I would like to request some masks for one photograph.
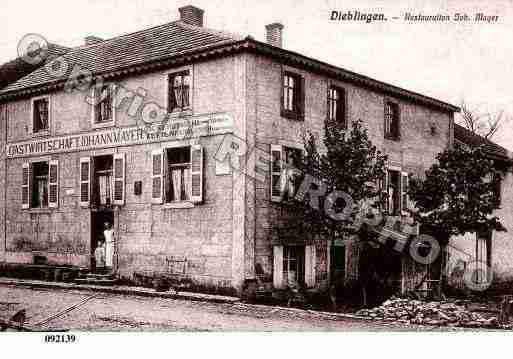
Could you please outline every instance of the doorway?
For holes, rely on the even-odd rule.
[[[104,223],[109,222],[112,226],[114,223],[114,214],[112,209],[100,209],[96,210],[92,210],[91,215],[91,270],[96,272],[97,268],[95,256],[95,251],[98,246],[99,241],[105,241],[104,234]]]
[[[95,272],[98,270],[95,255],[95,251],[98,246],[99,241],[105,241],[104,234],[105,227],[104,224],[107,223],[114,227],[113,197],[113,155],[102,155],[93,157],[92,165],[91,204],[91,270]]]

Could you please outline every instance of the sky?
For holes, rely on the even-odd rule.
[[[470,0],[396,0],[392,1],[374,0],[320,0],[316,1],[296,0],[228,0],[224,1],[208,0],[96,0],[52,1],[2,0],[0,18],[0,63],[16,58],[18,41],[27,33],[37,33],[52,42],[68,46],[82,45],[86,35],[109,38],[177,20],[179,7],[190,4],[204,9],[204,26],[250,36],[265,42],[265,24],[280,22],[284,25],[284,48],[414,91],[457,105],[464,101],[479,112],[496,114],[503,110],[506,115],[499,133],[492,139],[513,152],[513,95],[510,90],[513,77],[513,0],[491,0],[486,2]],[[367,13],[383,12],[389,21],[380,22],[330,21],[332,10]],[[443,14],[452,17],[449,22],[406,22],[403,15],[408,12],[412,14],[434,15]],[[476,12],[498,17],[498,22],[453,21],[455,13],[466,14],[473,19]]]

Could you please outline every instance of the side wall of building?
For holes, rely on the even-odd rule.
[[[492,286],[498,286],[502,288],[507,284],[513,282],[513,263],[511,259],[513,251],[513,175],[510,171],[506,173],[501,185],[501,201],[500,208],[495,211],[495,214],[499,219],[507,231],[493,231],[488,248],[491,268],[493,272],[493,277],[490,277]],[[475,261],[479,260],[486,264],[486,260],[484,256],[485,251],[481,251],[482,258],[478,258],[478,250],[476,247],[476,233],[468,233],[462,236],[456,236],[451,238],[450,245],[448,249],[450,261],[447,270],[450,284],[459,289],[463,289],[464,285],[463,280],[463,273],[467,272],[469,280],[472,275],[477,275]],[[484,267],[480,264],[479,268]]]
[[[389,156],[389,165],[398,167],[407,172],[420,175],[433,163],[437,154],[445,149],[452,142],[452,114],[435,110],[407,101],[378,93],[347,82],[332,79],[306,71],[285,66],[276,61],[255,55],[256,88],[255,110],[256,114],[255,139],[257,147],[268,152],[273,144],[299,148],[303,147],[302,135],[309,131],[315,135],[322,150],[323,125],[327,114],[327,94],[329,83],[346,89],[347,122],[362,120],[368,131],[371,141],[381,150]],[[272,228],[276,226],[280,213],[279,207],[270,200],[270,176],[267,176],[265,182],[255,181],[255,194],[256,198],[255,211],[256,224],[255,229],[255,264],[258,269],[257,274],[265,281],[273,277],[273,249]],[[280,116],[282,82],[281,78],[283,69],[299,74],[305,79],[305,121],[290,120]],[[384,139],[384,103],[389,100],[399,103],[401,135],[400,141],[392,141]],[[329,261],[327,244],[321,241],[316,246],[315,272],[317,285],[321,286],[327,282]],[[357,246],[348,245],[346,249],[346,277],[357,276],[358,266],[357,262],[358,252]]]

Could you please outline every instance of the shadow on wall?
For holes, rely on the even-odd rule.
[[[57,253],[64,253],[82,255],[87,253],[87,245],[82,241],[80,236],[78,234],[75,238],[65,235],[56,235],[53,241],[50,238],[50,234],[49,234],[43,239],[44,236],[39,237],[38,240],[24,236],[16,236],[7,247],[9,251],[19,252],[42,251]]]

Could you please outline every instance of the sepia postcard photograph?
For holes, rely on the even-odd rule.
[[[214,356],[213,346],[233,349],[235,357],[263,355],[248,348],[268,348],[277,355],[303,356],[336,355],[338,342],[356,356],[374,348],[374,356],[396,351],[403,341],[428,354],[427,333],[450,348],[447,337],[468,339],[462,346],[472,356],[485,348],[474,344],[488,337],[505,338],[513,328],[513,71],[513,0],[476,1],[472,0],[325,0],[321,1],[113,0],[45,1],[2,0],[0,8],[0,348],[15,346],[18,354],[30,343],[49,352],[67,348],[79,356],[77,343],[101,353],[104,346],[138,350],[168,343],[178,356]]]

